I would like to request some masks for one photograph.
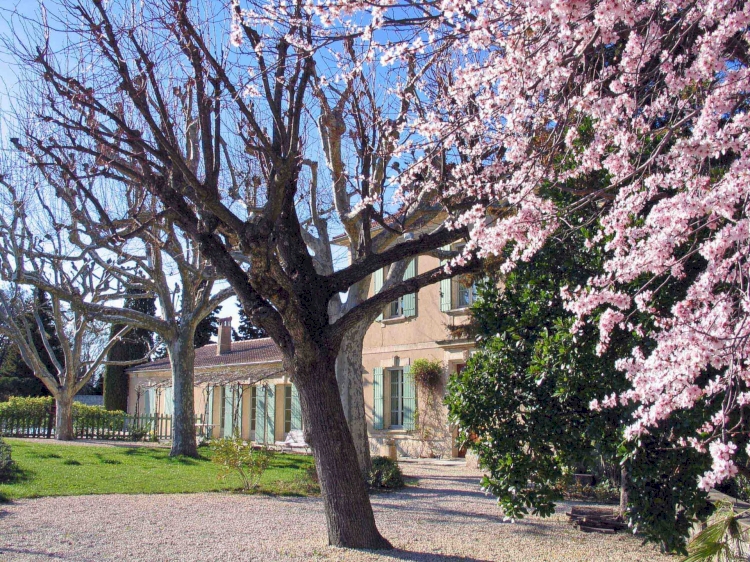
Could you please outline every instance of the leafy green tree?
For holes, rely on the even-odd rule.
[[[266,332],[261,328],[252,324],[251,320],[249,319],[238,300],[237,306],[239,311],[239,328],[236,330],[232,330],[233,339],[236,341],[240,341],[256,339],[267,337]]]
[[[649,347],[648,336],[617,329],[604,353],[598,354],[599,332],[594,321],[573,332],[573,317],[565,308],[561,288],[584,286],[589,277],[602,273],[602,254],[586,248],[587,229],[583,228],[563,237],[553,237],[531,261],[522,263],[504,279],[502,291],[493,283],[480,283],[478,302],[473,306],[473,326],[480,345],[461,374],[450,379],[446,400],[452,420],[457,423],[470,449],[478,454],[481,465],[489,471],[482,484],[496,496],[507,517],[520,518],[529,512],[544,516],[551,514],[563,491],[560,483],[565,472],[585,470],[625,483],[626,517],[635,528],[668,551],[685,552],[685,538],[696,519],[706,516],[709,510],[705,493],[697,489],[698,477],[710,467],[710,458],[680,440],[694,434],[712,407],[677,413],[637,442],[624,441],[623,431],[633,407],[618,404],[613,398],[630,384],[614,363],[637,345]],[[662,296],[663,307],[672,302],[679,287],[674,286]],[[611,407],[598,408],[597,402]]]
[[[114,344],[108,355],[108,361],[121,363],[135,361],[144,358],[154,343],[154,334],[148,330],[141,328],[134,328],[123,339]],[[105,366],[103,382],[104,407],[109,410],[127,410],[128,385],[127,366],[114,364]],[[155,316],[156,312],[155,297],[145,298],[127,298],[124,303],[124,307]],[[125,325],[118,324],[112,326],[109,337],[113,337],[123,329]],[[129,287],[126,292],[131,295],[137,295],[142,293],[142,288],[136,287]]]

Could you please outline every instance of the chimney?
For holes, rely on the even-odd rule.
[[[231,352],[232,343],[231,326],[232,317],[225,317],[218,320],[219,327],[218,325],[217,350],[217,355],[220,355]]]

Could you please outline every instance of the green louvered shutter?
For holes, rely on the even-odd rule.
[[[143,414],[146,415],[151,415],[151,391],[152,390],[148,389],[144,391],[144,407]]]
[[[417,293],[411,293],[403,296],[402,302],[403,304],[403,317],[412,317],[416,316],[416,301]],[[416,257],[410,261],[405,271],[403,278],[405,280],[415,277],[417,273],[417,259]]]
[[[276,403],[275,396],[275,385],[269,385],[266,392],[265,438],[265,442],[272,445],[275,441],[275,407]]]
[[[266,388],[262,385],[258,385],[256,388],[256,420],[255,441],[259,443],[265,443],[266,427],[265,422],[266,398]]]
[[[235,396],[236,406],[236,420],[235,425],[239,436],[242,437],[243,408],[243,396],[242,387],[238,384]]]
[[[174,414],[174,396],[173,387],[165,388],[164,397],[165,395],[164,405],[165,403],[164,410],[164,414],[170,416]]]
[[[302,416],[300,403],[299,396],[296,386],[292,385],[292,394],[291,417],[291,430],[297,430],[302,429]]]
[[[403,366],[403,426],[405,430],[415,430],[416,397],[416,387],[414,377],[410,372],[410,366]]]
[[[231,385],[226,385],[224,388],[224,429],[222,437],[231,437],[233,434],[233,402],[234,390]]]
[[[208,413],[207,423],[214,426],[214,403],[213,405],[214,397],[214,387],[209,387],[207,401],[208,399]],[[210,437],[213,437],[213,427],[211,427],[206,430],[210,432]]]
[[[373,425],[374,429],[383,429],[384,405],[383,391],[384,385],[384,379],[383,368],[379,367],[375,367],[373,370],[373,388],[374,392],[373,411]]]
[[[384,281],[384,270],[381,268],[374,272],[373,275],[374,292],[373,295],[378,293],[382,289]],[[376,319],[376,321],[382,321],[383,317],[382,311],[381,313]]]
[[[451,278],[440,280],[440,310],[444,312],[448,311],[452,309],[451,286]],[[447,251],[451,250],[449,245],[441,248],[441,250]],[[440,265],[444,267],[448,260],[441,260]]]

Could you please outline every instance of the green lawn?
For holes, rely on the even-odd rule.
[[[27,442],[15,439],[6,439],[12,448],[12,456],[17,466],[16,476],[11,482],[0,484],[0,501],[47,496],[124,493],[128,494],[185,493],[236,490],[240,485],[239,477],[231,475],[224,480],[218,480],[218,466],[210,461],[211,450],[207,448],[199,448],[201,458],[170,458],[168,448],[64,445],[53,442],[45,443]],[[269,469],[263,474],[258,493],[305,495],[316,493],[317,489],[306,470],[313,465],[312,458],[299,455],[275,454]]]

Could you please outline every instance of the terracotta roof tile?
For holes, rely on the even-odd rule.
[[[216,344],[209,344],[196,349],[195,364],[195,369],[219,366],[266,362],[270,363],[282,361],[282,355],[277,345],[269,338],[263,338],[254,340],[236,341],[232,342],[231,352],[218,355],[216,353]],[[169,358],[162,358],[151,362],[129,368],[127,372],[136,372],[170,370]]]

